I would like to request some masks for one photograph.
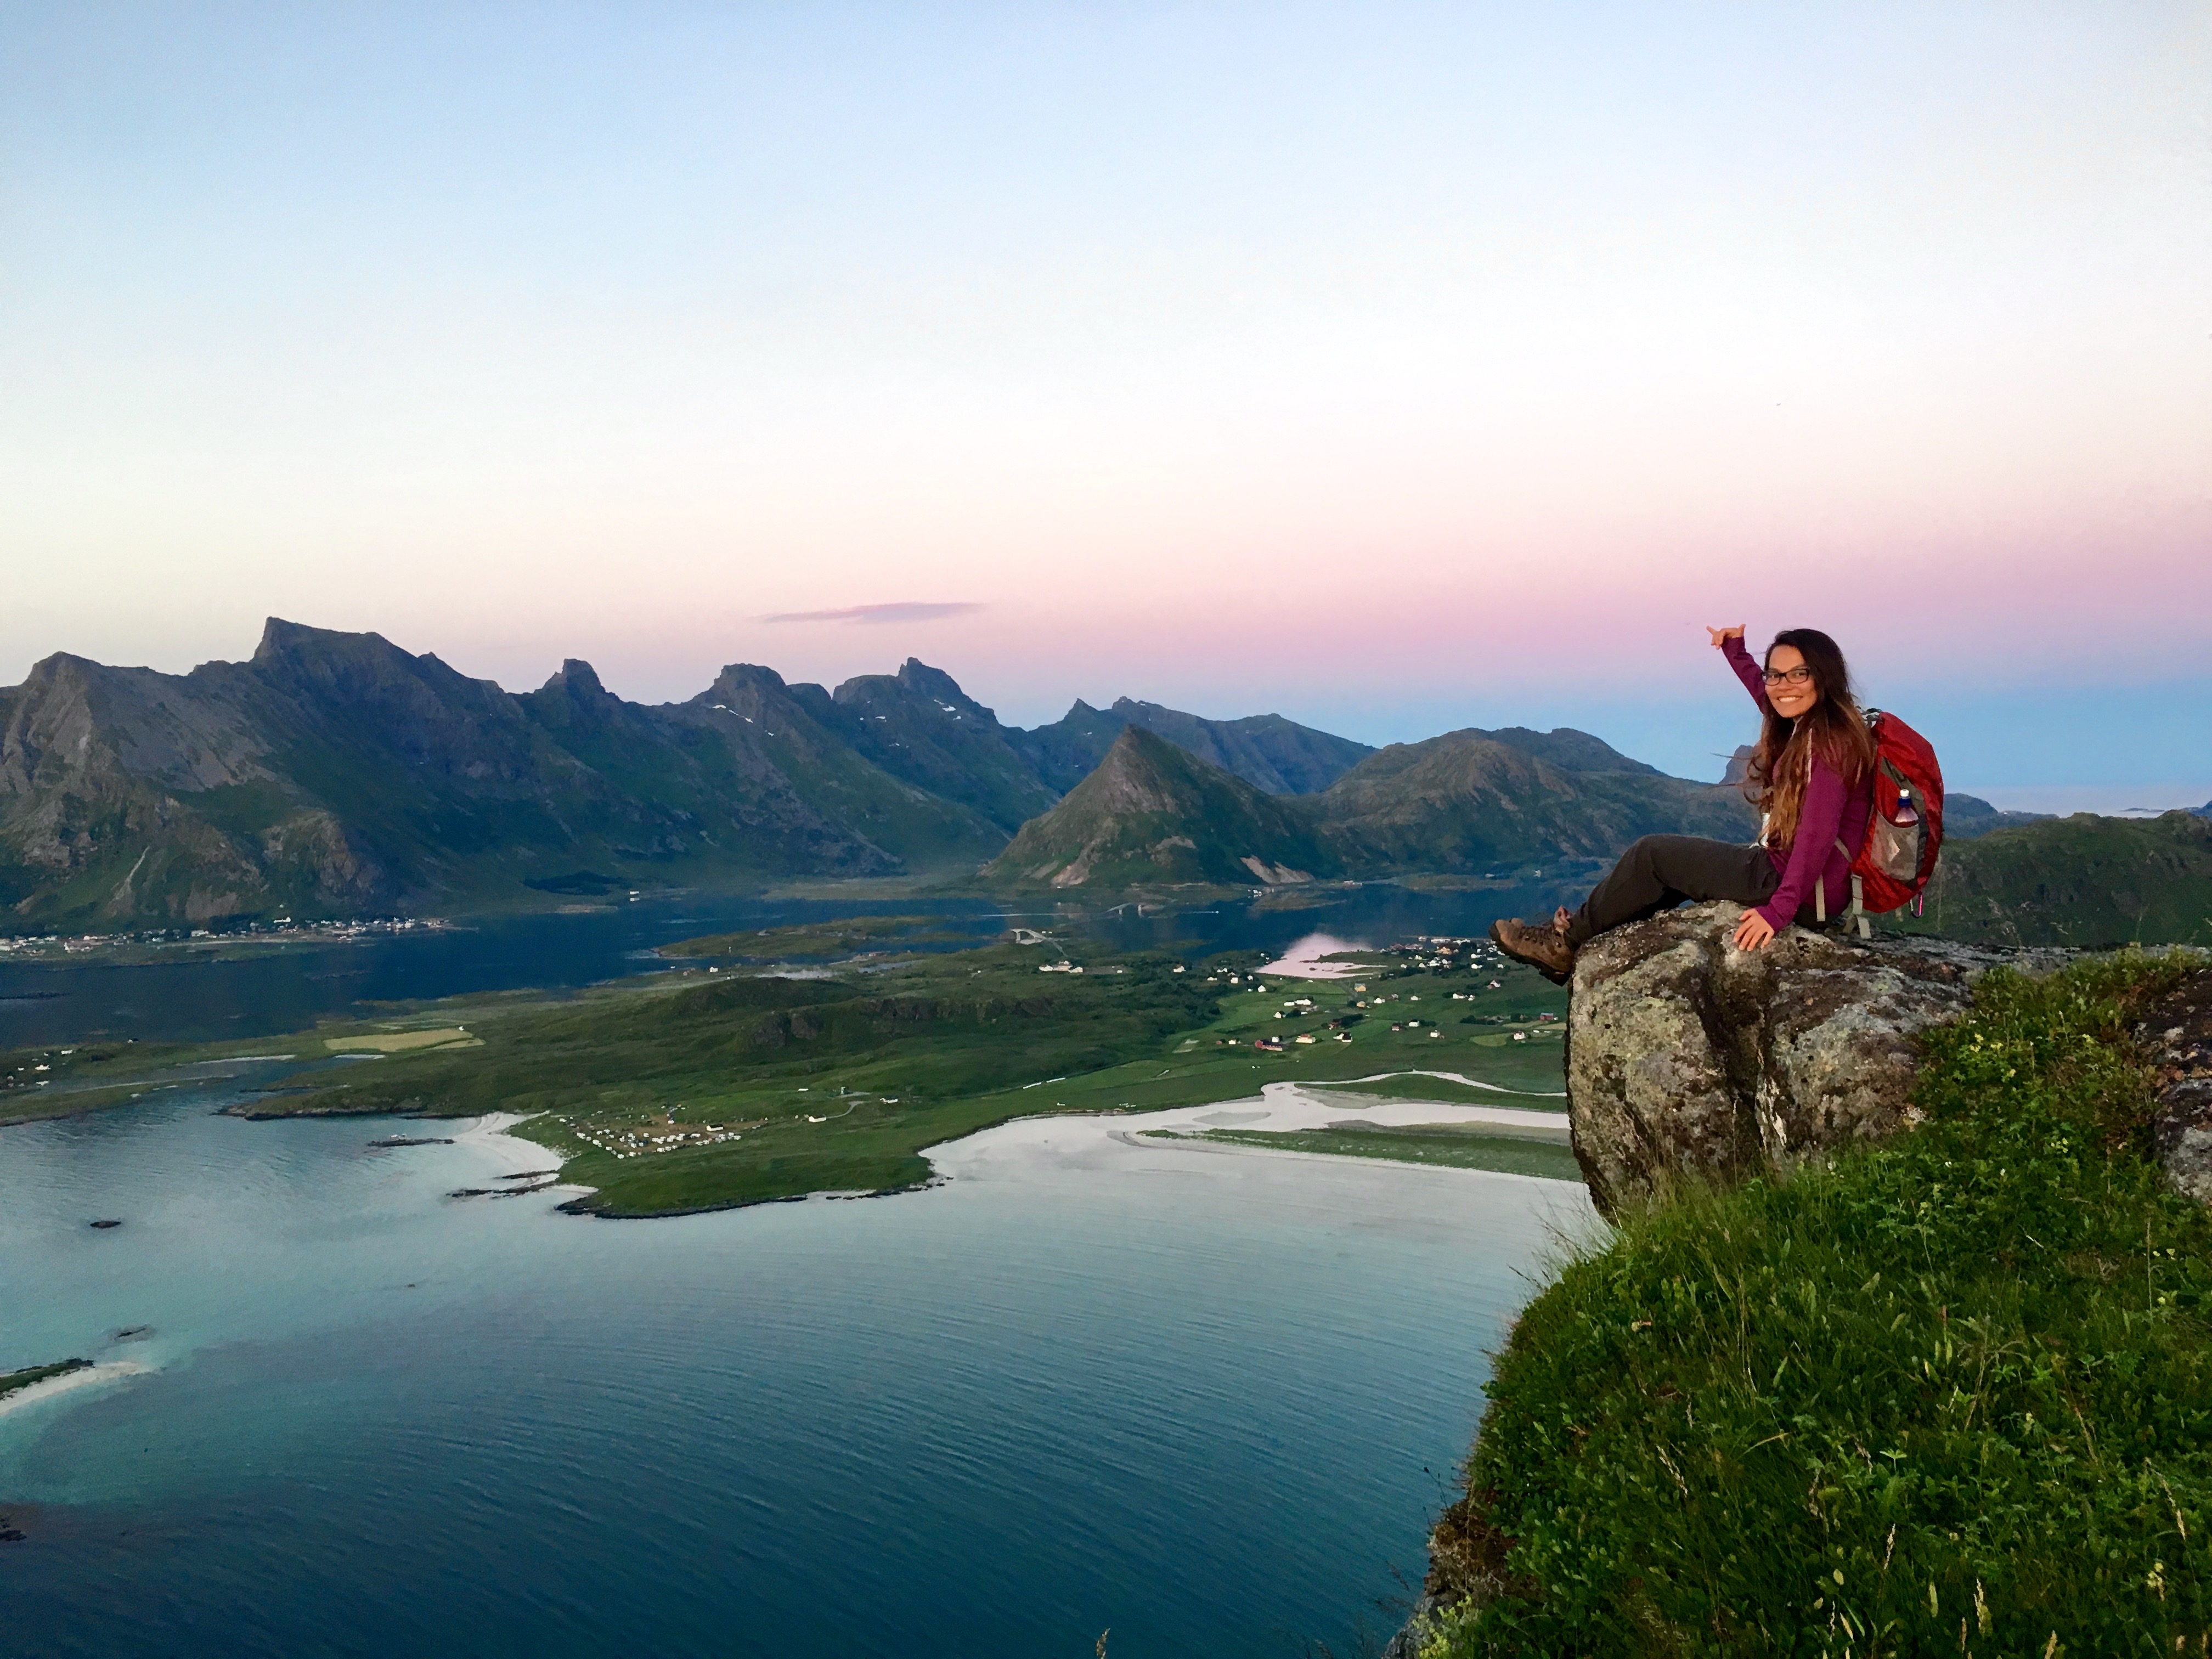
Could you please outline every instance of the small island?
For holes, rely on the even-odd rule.
[[[71,1358],[64,1360],[0,1374],[0,1401],[34,1385],[76,1372],[93,1369],[93,1362],[82,1358]]]

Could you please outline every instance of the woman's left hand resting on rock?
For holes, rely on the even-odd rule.
[[[1757,951],[1773,939],[1775,930],[1757,909],[1746,909],[1735,933],[1734,939],[1737,948],[1747,951]]]

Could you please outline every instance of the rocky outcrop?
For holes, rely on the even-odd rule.
[[[1382,1650],[1379,1659],[1415,1659],[1437,1633],[1439,1615],[1462,1606],[1483,1607],[1501,1594],[1526,1590],[1527,1583],[1508,1572],[1504,1564],[1511,1543],[1484,1518],[1488,1501],[1495,1494],[1464,1495],[1440,1515],[1429,1539],[1429,1565],[1419,1595],[1405,1625]]]
[[[2137,1036],[2154,1067],[2158,1094],[2151,1126],[2154,1143],[2169,1183],[2178,1193],[2212,1204],[2212,969],[2191,975],[2150,1009],[2137,1029]]]
[[[1680,1177],[1734,1177],[1783,1168],[1827,1146],[1881,1137],[1912,1121],[1917,1033],[1965,1011],[1972,979],[1990,965],[2054,966],[2060,955],[1973,948],[1934,939],[1863,941],[1790,927],[1758,952],[1735,949],[1732,937],[1741,908],[1711,902],[1677,909],[1596,938],[1578,956],[1568,1015],[1567,1080],[1574,1149],[1601,1213],[1649,1199]]]

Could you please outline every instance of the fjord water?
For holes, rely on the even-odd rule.
[[[1486,1359],[1565,1225],[1586,1214],[1580,1188],[1463,1172],[1276,1156],[1012,1162],[927,1192],[872,1201],[809,1201],[661,1222],[596,1222],[553,1213],[549,1199],[456,1200],[445,1194],[542,1162],[509,1140],[371,1151],[389,1121],[224,1119],[206,1094],[0,1131],[0,1368],[76,1354],[154,1369],[0,1415],[0,1506],[30,1537],[0,1547],[0,1600],[9,1655],[778,1654],[1089,1656],[1104,1629],[1116,1657],[1371,1652],[1421,1571],[1424,1531],[1475,1427]]]
[[[918,903],[783,901],[724,896],[465,919],[450,927],[256,949],[223,961],[178,956],[152,963],[84,961],[0,963],[0,1047],[77,1041],[96,1036],[195,1042],[298,1030],[360,1005],[533,988],[571,988],[667,967],[656,947],[683,939],[732,930],[774,927],[870,914],[928,914],[971,944],[983,942],[1004,926],[999,907],[984,899]]]
[[[1436,896],[1381,883],[1294,894],[1291,900],[1234,901],[1184,910],[1127,905],[1085,917],[1033,899],[1010,908],[984,898],[931,897],[864,901],[694,896],[580,911],[474,918],[449,928],[272,949],[226,961],[177,957],[153,963],[80,961],[0,963],[0,1048],[70,1042],[97,1037],[193,1042],[257,1037],[310,1028],[320,1018],[357,1012],[362,1005],[537,987],[570,988],[667,967],[656,947],[703,934],[827,921],[866,915],[929,915],[947,936],[943,949],[986,942],[1014,921],[1119,949],[1176,948],[1193,953],[1245,947],[1273,951],[1316,928],[1378,944],[1425,932],[1479,934],[1495,916],[1547,911],[1552,893],[1542,887]]]

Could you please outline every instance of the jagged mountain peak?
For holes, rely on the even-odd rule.
[[[248,667],[263,682],[316,703],[345,705],[368,702],[422,708],[425,697],[434,702],[483,705],[507,696],[492,682],[464,676],[433,653],[412,654],[375,632],[348,632],[315,628],[270,617]]]
[[[839,684],[831,695],[842,705],[854,706],[880,702],[886,697],[900,697],[944,714],[962,715],[996,726],[996,713],[971,698],[950,673],[909,657],[894,674],[856,675]]]
[[[58,690],[82,687],[90,678],[112,672],[105,665],[69,652],[56,652],[35,662],[28,671],[18,691],[49,695]]]
[[[921,662],[918,658],[908,657],[895,676],[899,684],[908,690],[957,708],[963,707],[992,714],[968,696],[950,673]]]
[[[414,661],[413,656],[375,632],[325,629],[274,617],[268,617],[252,660],[258,665],[309,654],[388,654]]]
[[[1127,719],[1134,719],[1141,715],[1170,715],[1183,719],[1201,720],[1206,717],[1189,715],[1150,701],[1135,699],[1124,696],[1115,699],[1109,707],[1109,712]],[[1250,718],[1258,719],[1281,718],[1278,716],[1258,716]]]
[[[565,658],[560,668],[539,690],[548,692],[562,692],[571,696],[598,696],[609,695],[591,664],[582,659]]]
[[[1142,726],[1273,795],[1308,794],[1324,789],[1370,752],[1370,746],[1305,726],[1273,713],[1219,721],[1124,696],[1102,712],[1079,700],[1060,721],[1025,734],[1041,768],[1066,787],[1103,757],[1115,732],[1125,724]]]
[[[605,688],[590,663],[576,659],[565,659],[560,669],[536,690],[520,699],[530,707],[538,720],[555,729],[566,731],[621,722],[632,707]]]
[[[747,664],[732,664],[725,666],[708,690],[691,700],[696,704],[726,702],[733,696],[769,695],[781,696],[790,689],[777,671],[762,665]]]

